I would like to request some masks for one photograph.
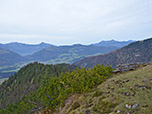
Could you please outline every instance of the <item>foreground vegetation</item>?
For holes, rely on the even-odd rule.
[[[57,77],[63,73],[68,72],[70,72],[75,69],[75,67],[67,64],[51,65],[46,65],[35,62],[35,63],[28,64],[28,65],[22,68],[16,73],[7,80],[0,85],[0,108],[4,108],[7,104],[14,103],[19,100],[24,96],[28,95],[30,93],[34,92],[41,85],[41,81],[45,78],[46,78],[46,80],[51,77]]]
[[[152,84],[152,65],[151,65],[144,67],[140,68],[135,71],[131,71],[123,73],[124,74],[113,75],[113,77],[109,79],[105,82],[100,85],[96,88],[92,89],[92,91],[84,94],[75,94],[68,99],[67,101],[72,100],[70,104],[67,103],[67,106],[60,110],[61,114],[118,114],[116,113],[123,114],[151,114],[152,112]],[[74,97],[73,98],[73,99],[70,98]]]
[[[152,65],[149,65],[143,68],[142,66],[135,71],[131,71],[125,72],[121,74],[112,74],[112,68],[109,66],[97,65],[90,69],[84,68],[81,69],[73,67],[65,64],[48,66],[37,63],[33,63],[35,64],[30,64],[17,73],[23,73],[21,78],[24,82],[18,81],[22,83],[28,82],[29,87],[34,86],[37,82],[41,82],[38,87],[37,87],[31,91],[27,91],[28,89],[24,87],[26,89],[23,91],[19,90],[22,97],[18,100],[14,96],[15,101],[12,103],[10,103],[6,106],[1,108],[0,114],[20,114],[33,113],[40,114],[38,113],[46,114],[44,113],[65,114],[117,114],[115,113],[124,114],[150,114],[152,111],[152,96],[151,98],[152,92]],[[11,91],[13,87],[18,87],[15,86],[18,79],[14,77],[15,81],[11,80],[11,78],[2,84],[4,89],[6,85],[7,87],[7,92],[10,92],[10,96],[13,91],[16,90],[15,88]],[[8,82],[10,82],[9,86],[7,86]],[[39,75],[37,75],[41,72],[44,72]],[[7,101],[9,97],[8,98],[4,101]],[[28,75],[33,73],[33,75]],[[18,93],[15,95],[19,95]],[[20,86],[20,84],[17,85]]]
[[[41,82],[41,84],[38,89],[37,89],[33,92],[25,96],[24,96],[18,101],[8,105],[0,111],[0,113],[9,114],[16,114],[33,113],[41,110],[46,111],[53,111],[51,112],[58,110],[59,107],[64,107],[64,101],[71,95],[77,93],[85,93],[91,91],[92,88],[100,84],[105,81],[108,77],[110,77],[112,72],[112,68],[110,66],[96,65],[94,68],[90,69],[83,68],[81,69],[78,68],[72,72],[61,73],[52,77],[48,77],[49,73],[43,75],[45,76]],[[28,77],[28,74],[32,74],[31,69],[33,69],[33,66],[29,65],[29,72],[22,72],[27,74],[26,76],[30,79],[29,82],[29,83],[33,83],[33,78]],[[11,88],[12,82],[11,82],[9,87]],[[26,69],[22,69],[23,71]],[[16,79],[15,83],[17,81]]]

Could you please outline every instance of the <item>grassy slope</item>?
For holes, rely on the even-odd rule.
[[[132,114],[130,113],[137,114],[148,114],[152,113],[152,86],[152,65],[151,65],[144,67],[140,68],[135,71],[126,72],[122,74],[116,75],[113,76],[113,77],[102,84],[97,87],[99,88],[95,88],[91,93],[79,94],[81,95],[77,94],[72,96],[66,101],[68,105],[65,105],[66,108],[61,109],[60,112],[62,114],[61,112],[73,114],[114,114],[119,112],[119,114],[125,114],[127,113]],[[133,105],[134,105],[137,104],[139,105],[134,109],[133,110]],[[130,109],[126,107],[126,104],[131,105]]]

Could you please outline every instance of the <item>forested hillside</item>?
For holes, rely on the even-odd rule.
[[[112,67],[116,67],[116,65],[129,63],[140,62],[138,63],[145,62],[151,62],[152,60],[152,38],[149,39],[141,41],[139,41],[129,44],[129,45],[117,50],[111,52],[103,55],[94,56],[90,57],[88,57],[79,61],[75,62],[74,65],[76,65],[80,67],[90,67],[88,68],[95,66],[93,65],[100,64],[111,65]]]
[[[47,79],[51,78],[49,77],[59,77],[62,73],[69,72],[75,69],[75,67],[71,65],[64,64],[54,65],[46,65],[38,63],[35,62],[35,63],[28,64],[28,65],[22,68],[21,69],[2,84],[0,86],[0,108],[2,108],[6,106],[7,104],[15,102],[19,100],[24,96],[29,95],[27,94],[31,93],[37,89],[41,84],[42,79],[48,80]]]
[[[52,112],[57,110],[61,107],[64,107],[64,101],[71,95],[75,93],[82,93],[91,91],[92,88],[95,87],[103,82],[108,78],[111,76],[112,71],[111,67],[105,66],[107,67],[103,67],[103,65],[98,65],[91,69],[78,69],[78,68],[72,72],[67,72],[64,74],[59,72],[64,71],[66,71],[61,68],[67,69],[66,68],[70,69],[72,67],[61,67],[61,65],[58,69],[58,65],[54,66],[44,66],[40,64],[36,63],[34,64],[30,64],[26,67],[22,68],[18,73],[11,77],[0,86],[1,92],[2,92],[0,97],[1,99],[1,108],[0,113],[5,114],[18,114],[33,113],[39,111],[49,111],[49,113],[53,113]],[[39,83],[42,78],[43,77],[44,77],[41,84]],[[6,103],[6,102],[11,104],[9,104],[5,107]],[[35,89],[38,85],[39,89]]]

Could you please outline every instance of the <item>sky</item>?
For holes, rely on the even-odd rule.
[[[152,0],[0,0],[0,43],[17,42],[27,43],[34,44],[42,42],[50,43],[55,45],[76,44],[78,43],[85,44],[97,43],[103,40],[110,40],[112,39],[120,41],[133,40],[142,40],[148,38],[152,36]]]

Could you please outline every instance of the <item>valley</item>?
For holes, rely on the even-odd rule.
[[[0,79],[3,78],[8,78],[12,75],[14,75],[17,71],[21,70],[19,69],[21,68],[31,62],[22,62],[24,63],[20,62],[22,63],[12,64],[14,65],[1,66],[0,69]]]
[[[36,61],[46,64],[55,64],[66,63],[71,64],[82,59],[87,57],[92,56],[103,54],[110,52],[119,48],[122,46],[128,45],[130,43],[135,41],[116,41],[112,40],[110,41],[103,41],[95,44],[85,45],[78,44],[61,46],[57,46],[43,42],[39,44],[26,44],[15,42],[4,44],[0,44],[0,77],[1,75],[0,79],[3,78],[7,78],[12,75],[16,72],[23,66],[29,63]]]

